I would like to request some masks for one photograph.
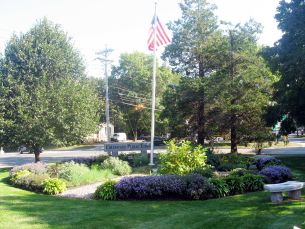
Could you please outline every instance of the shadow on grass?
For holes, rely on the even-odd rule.
[[[269,202],[269,193],[260,192],[237,196],[204,201],[91,201],[71,199],[67,199],[30,193],[25,196],[16,195],[10,196],[1,196],[1,207],[11,216],[7,220],[13,222],[17,218],[28,224],[36,225],[47,225],[51,227],[78,228],[265,228],[271,225],[278,225],[273,228],[290,228],[295,224],[301,225],[304,221],[305,208],[304,202],[286,202],[280,205],[274,205]],[[34,219],[31,222],[27,219]]]

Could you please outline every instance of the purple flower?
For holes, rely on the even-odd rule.
[[[177,198],[182,197],[186,188],[186,183],[181,177],[174,175],[167,176],[150,176],[132,177],[128,177],[123,179],[115,185],[117,195],[119,199],[158,199],[173,198]]]
[[[267,156],[265,157],[260,157],[256,159],[255,164],[258,170],[261,170],[266,167],[270,166],[281,165],[281,160],[274,158],[276,157],[271,156]]]
[[[30,163],[14,167],[10,172],[10,176],[14,176],[15,175],[17,171],[23,170],[27,170],[35,174],[42,174],[47,173],[48,169],[48,165],[47,164],[42,162],[37,162],[39,163]]]
[[[271,166],[263,169],[258,173],[263,176],[264,176],[266,182],[269,183],[279,183],[287,181],[292,179],[292,174],[289,168],[288,168],[284,166]]]

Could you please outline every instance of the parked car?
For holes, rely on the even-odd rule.
[[[164,141],[167,139],[164,138],[159,136],[155,136],[154,139],[154,145],[157,146],[165,145]],[[145,141],[149,142],[151,141],[151,137],[149,136],[141,136],[141,139]]]
[[[18,149],[18,151],[21,155],[22,154],[25,152],[29,152],[30,151],[26,148],[28,147],[22,146],[21,145]]]
[[[21,146],[18,148],[18,152],[21,154],[26,153],[31,153],[29,149],[25,146],[21,145],[23,146]],[[41,150],[42,153],[44,150],[44,148],[39,149]]]
[[[111,141],[118,142],[123,142],[127,140],[127,136],[126,133],[114,133],[111,139]]]

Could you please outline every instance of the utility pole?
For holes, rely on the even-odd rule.
[[[95,58],[97,59],[102,63],[104,64],[104,72],[106,88],[106,113],[106,128],[107,142],[110,142],[110,133],[109,126],[110,122],[109,113],[109,95],[108,76],[108,68],[107,70],[108,63],[110,63],[113,61],[109,59],[108,58],[113,49],[107,48],[107,45],[106,45],[104,50],[102,50],[96,53],[99,57]]]

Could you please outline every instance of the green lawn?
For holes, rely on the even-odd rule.
[[[125,228],[235,228],[292,228],[294,224],[305,229],[305,200],[299,201],[288,201],[278,205],[271,204],[269,200],[269,193],[264,192],[252,193],[226,198],[202,201],[93,201],[70,199],[48,196],[37,194],[11,187],[6,183],[8,172],[0,169],[0,229],[19,228]],[[299,180],[305,178],[305,157],[293,157],[289,158],[283,158],[283,161],[292,168],[297,175]],[[303,192],[303,198],[305,198],[305,192]]]

